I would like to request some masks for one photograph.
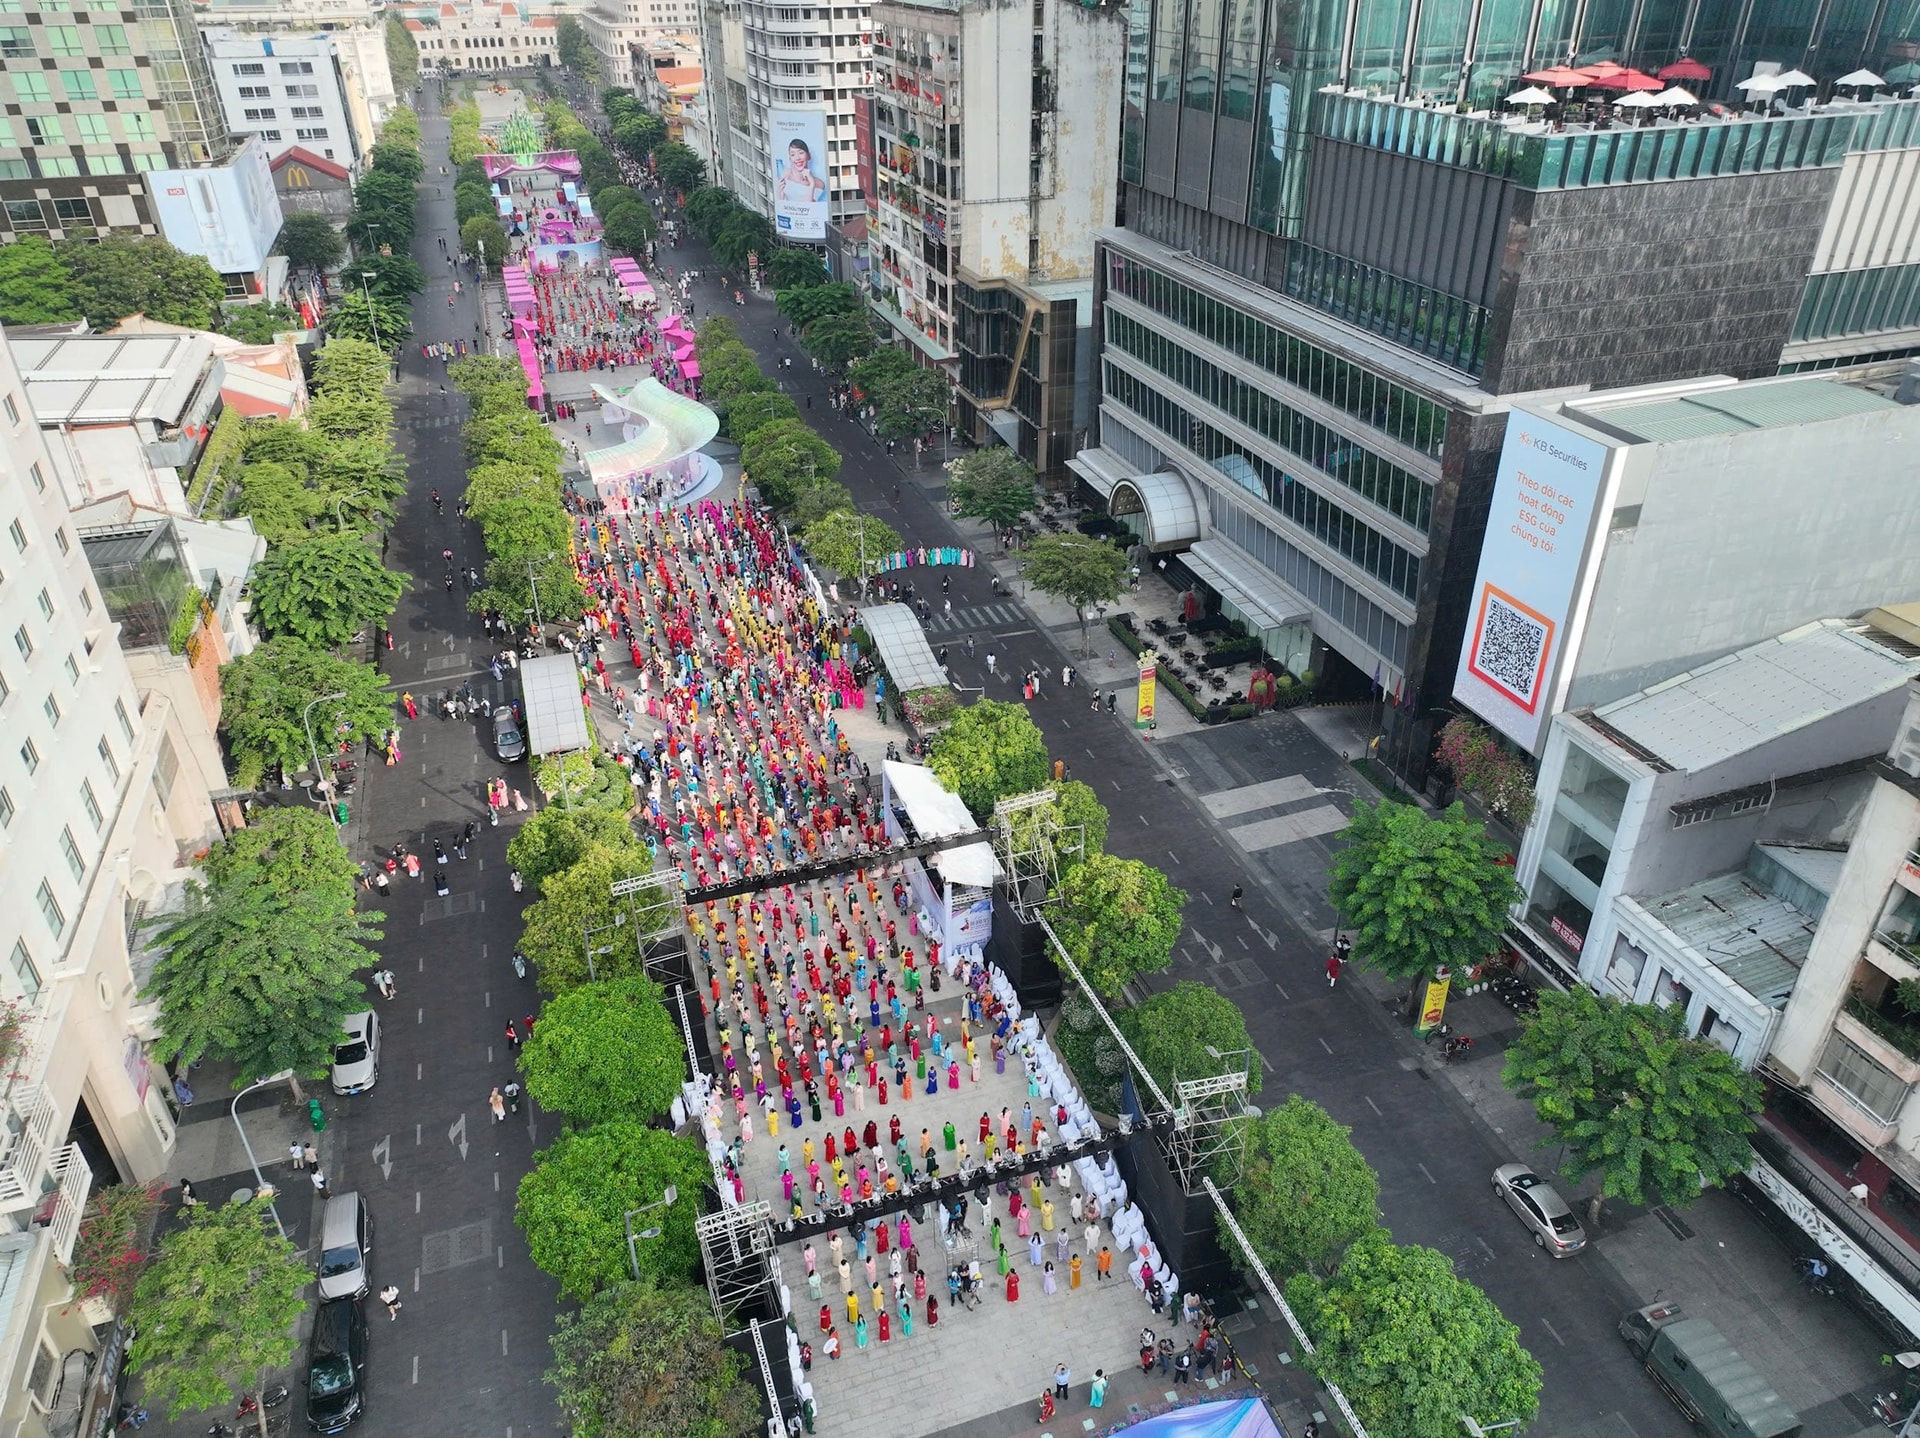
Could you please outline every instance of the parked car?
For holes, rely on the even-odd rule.
[[[371,1249],[372,1227],[365,1203],[357,1190],[329,1196],[323,1210],[321,1241],[322,1249],[319,1271],[319,1295],[322,1300],[363,1297],[369,1291],[370,1281],[367,1267]]]
[[[322,1302],[317,1308],[309,1349],[307,1408],[308,1422],[313,1431],[328,1434],[341,1432],[364,1415],[367,1322],[361,1301],[349,1298]]]
[[[347,1095],[361,1093],[373,1087],[378,1078],[380,1045],[379,1020],[371,1009],[347,1016],[344,1022],[344,1038],[335,1046],[331,1075],[332,1090],[337,1094]]]
[[[501,760],[510,762],[525,759],[527,751],[525,741],[510,705],[494,708],[492,716],[494,743],[497,755]]]
[[[1554,1188],[1524,1164],[1510,1163],[1496,1169],[1492,1177],[1493,1188],[1532,1233],[1535,1242],[1552,1257],[1563,1258],[1581,1250],[1587,1241],[1583,1228],[1565,1201]]]

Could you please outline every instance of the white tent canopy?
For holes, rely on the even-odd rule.
[[[930,687],[945,687],[950,682],[928,642],[918,617],[908,605],[900,603],[869,605],[860,611],[859,621],[872,638],[880,659],[902,694]]]
[[[1802,71],[1795,69],[1774,77],[1775,89],[1783,89],[1797,87],[1809,87],[1817,84],[1816,80]]]
[[[523,660],[518,667],[523,691],[527,741],[530,755],[541,755],[579,751],[589,748],[588,719],[581,698],[580,670],[574,658],[567,654]]]
[[[897,761],[884,761],[882,767],[884,780],[894,802],[904,809],[915,831],[923,838],[940,838],[981,829],[959,797],[945,788],[929,768]],[[989,841],[943,851],[935,857],[942,876],[949,882],[978,888],[990,887],[1002,871]]]

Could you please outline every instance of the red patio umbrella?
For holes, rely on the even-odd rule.
[[[1691,57],[1683,57],[1679,61],[1661,68],[1657,73],[1661,80],[1674,82],[1687,81],[1704,81],[1710,79],[1712,73],[1709,67]]]
[[[1628,68],[1614,61],[1604,60],[1580,67],[1590,82],[1627,72]]]
[[[1626,92],[1637,91],[1657,91],[1665,88],[1661,81],[1638,71],[1623,70],[1619,73],[1594,78],[1589,83],[1594,88]]]
[[[1561,66],[1556,66],[1523,75],[1522,79],[1528,82],[1562,88],[1584,85],[1590,82],[1589,71]]]

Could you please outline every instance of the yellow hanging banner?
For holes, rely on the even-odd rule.
[[[1146,730],[1155,728],[1156,681],[1157,669],[1153,657],[1142,655],[1139,661],[1135,729]]]

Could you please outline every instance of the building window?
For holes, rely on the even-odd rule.
[[[127,710],[122,700],[116,698],[114,706],[115,715],[124,737],[129,744],[133,743],[135,735],[134,727],[130,720]]]
[[[48,720],[50,727],[57,728],[63,716],[56,696],[50,693],[46,697],[43,702],[43,712]]]
[[[42,980],[23,940],[17,940],[12,952],[11,961],[15,979],[24,997],[30,1001],[37,998],[42,986]]]
[[[80,668],[77,660],[73,654],[69,653],[62,662],[72,687],[77,687],[80,680]]]
[[[40,204],[37,200],[5,201],[6,216],[12,229],[16,231],[33,231],[44,230],[47,226]]]
[[[58,116],[25,116],[29,139],[33,145],[58,145],[66,142]]]
[[[328,138],[329,133],[327,128],[323,127],[300,129],[296,130],[296,138],[302,140],[324,140]]]
[[[169,804],[179,765],[177,754],[168,735],[163,734],[157,756],[154,781],[155,791],[163,808]]]
[[[37,747],[32,739],[28,738],[21,745],[19,752],[22,763],[29,775],[35,773],[41,762]]]
[[[94,32],[101,55],[123,56],[130,55],[132,51],[125,28],[118,24],[100,24],[94,26]]]
[[[30,31],[23,27],[0,27],[0,57],[13,58],[28,58],[36,55]]]
[[[92,224],[94,219],[90,203],[86,198],[54,198],[53,203],[56,220],[67,223]],[[104,117],[84,117],[90,119],[101,119]]]
[[[79,592],[82,607],[84,612],[91,615],[94,608],[94,602],[90,593],[86,588],[82,587]]]
[[[281,62],[279,69],[281,75],[309,75],[314,73],[313,62],[305,61],[298,61],[294,62]]]
[[[70,828],[63,826],[60,838],[60,848],[76,884],[84,879],[86,869],[85,860],[75,840]]]
[[[232,71],[236,76],[245,77],[257,77],[264,76],[265,72],[264,64],[260,62],[252,62],[250,63],[237,63],[232,66]]]
[[[24,552],[28,545],[26,533],[20,520],[17,518],[10,522],[8,532],[18,552]],[[10,395],[6,398],[7,414],[10,422],[18,424],[18,414]]]
[[[10,687],[6,682],[3,676],[0,676],[0,703],[3,703],[10,695]]]
[[[19,101],[33,103],[46,103],[52,100],[50,82],[41,71],[20,71],[12,75],[16,97]]]
[[[0,785],[0,828],[10,828],[11,821],[15,813],[15,806],[8,791]]]
[[[33,462],[29,468],[30,477],[36,493],[45,494],[46,482],[41,465],[37,462]]]
[[[47,881],[43,879],[36,890],[36,898],[44,919],[53,935],[58,938],[63,934],[66,921],[64,914]]]
[[[34,651],[34,647],[28,629],[23,625],[17,628],[14,638],[17,648],[23,659],[30,659]]]
[[[1818,1068],[1819,1074],[1879,1124],[1889,1125],[1896,1121],[1908,1092],[1908,1084],[1838,1032],[1832,1034]]]
[[[49,591],[44,586],[37,596],[37,603],[44,619],[51,621],[55,613],[55,607]]]
[[[60,77],[70,99],[79,100],[97,100],[99,96],[93,74],[90,70],[75,70],[60,71]]]
[[[12,157],[10,158],[0,158],[0,180],[26,180],[34,177],[28,161],[23,157]]]
[[[244,119],[248,121],[274,120],[278,117],[275,108],[268,107],[266,108],[248,108],[243,111]]]
[[[48,39],[50,52],[56,56],[83,56],[85,52],[79,27],[67,25],[47,25],[42,30]]]
[[[70,555],[71,543],[63,527],[55,530],[56,545],[63,556]]]
[[[121,770],[107,739],[104,737],[98,742],[97,751],[115,786],[119,783],[121,776]]]
[[[116,68],[107,70],[111,91],[115,99],[141,99],[143,95],[140,73],[137,69],[121,69]],[[133,137],[132,125],[129,124],[128,136]],[[129,122],[134,117],[128,116]]]
[[[87,145],[104,145],[113,143],[105,114],[78,114],[73,117],[76,131],[76,136],[80,143]],[[62,203],[72,203],[68,201],[56,200],[56,207]]]
[[[127,167],[124,159],[116,149],[101,149],[87,153],[86,159],[87,174],[95,175],[114,175],[127,173]],[[91,222],[90,215],[87,222]]]
[[[252,99],[266,99],[271,98],[271,86],[248,86],[244,85],[237,88],[238,97],[243,100]]]
[[[258,132],[259,137],[265,141],[272,142],[279,142],[282,138],[282,132],[278,129],[265,129]]]
[[[104,816],[90,781],[83,779],[80,789],[81,800],[84,811],[93,829],[97,832],[103,827]]]

